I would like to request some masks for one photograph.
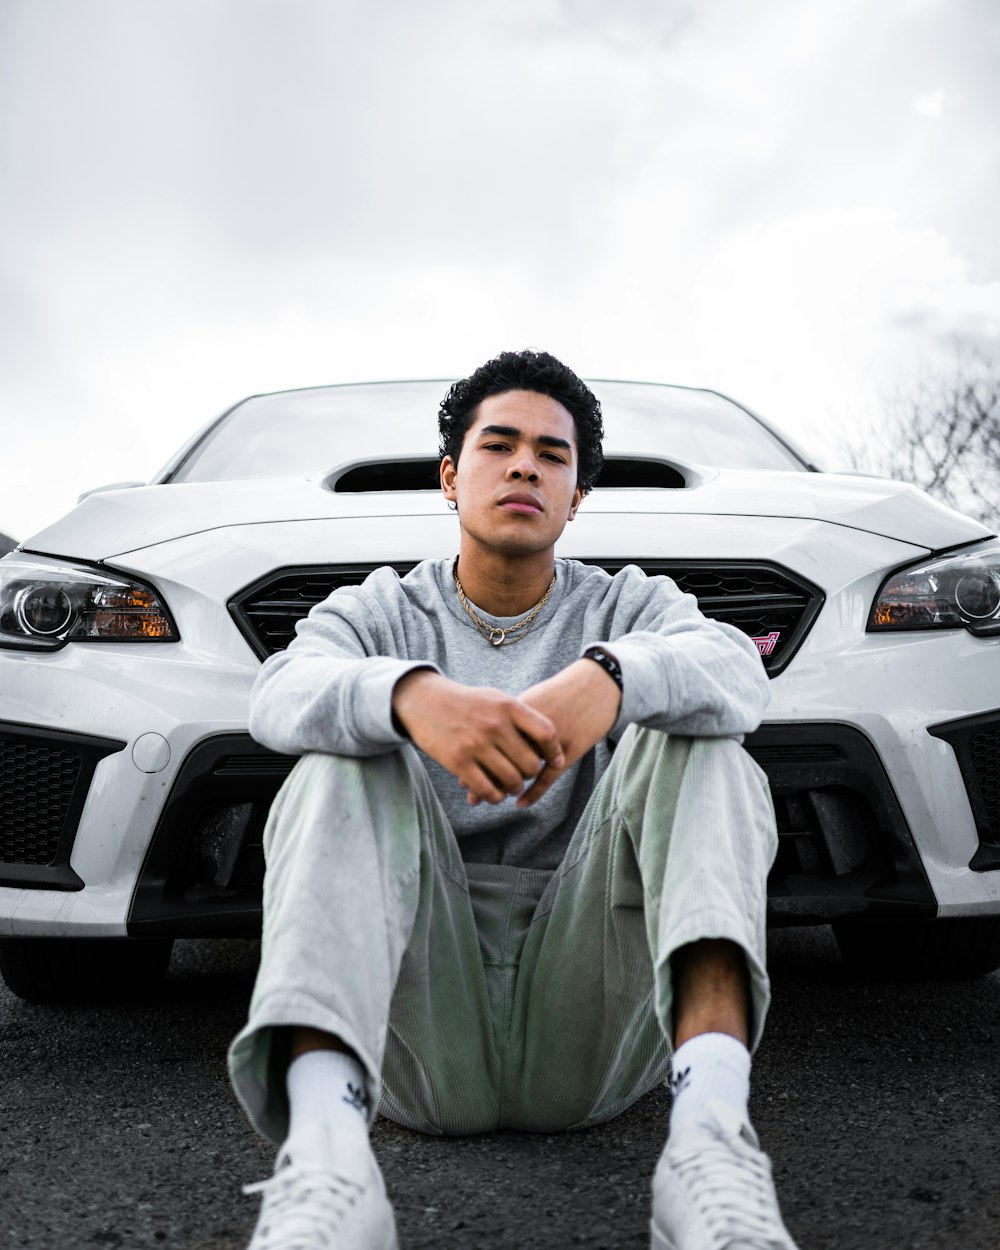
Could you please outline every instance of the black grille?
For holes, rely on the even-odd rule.
[[[969,743],[969,752],[979,794],[990,828],[995,834],[1000,835],[1000,727],[992,730],[973,734]]]
[[[970,864],[976,870],[1000,869],[1000,710],[934,727],[929,731],[935,736],[949,742],[954,749],[968,795],[979,837],[979,847]]]
[[[55,860],[61,833],[81,766],[80,757],[70,751],[56,749],[23,741],[0,742],[0,862],[49,865]]]
[[[96,764],[104,756],[122,748],[124,744],[68,734],[49,734],[26,726],[8,725],[0,726],[0,884],[76,889],[83,884],[68,863],[77,825]]]
[[[307,615],[310,609],[339,587],[361,585],[375,566],[321,566],[280,570],[243,591],[230,602],[230,610],[241,630],[255,651],[263,658],[286,647],[294,639],[296,622]],[[392,566],[402,575],[415,566],[411,563]]]
[[[694,594],[706,616],[735,625],[758,643],[768,673],[774,677],[787,665],[807,633],[823,602],[823,593],[812,584],[775,565],[763,563],[691,561],[685,562],[637,562],[649,575],[669,575],[681,589]],[[228,607],[253,650],[262,658],[286,647],[294,637],[296,622],[338,587],[361,584],[375,566],[350,565],[290,568],[279,570],[237,594]],[[593,561],[613,574],[631,561]],[[412,562],[392,565],[402,575],[413,567]]]

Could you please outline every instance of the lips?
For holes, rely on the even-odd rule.
[[[518,512],[526,514],[537,514],[543,511],[541,504],[529,493],[515,492],[501,498],[499,502],[499,506],[509,511]]]

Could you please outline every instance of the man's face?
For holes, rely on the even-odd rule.
[[[578,508],[583,494],[577,485],[578,463],[575,423],[564,405],[548,396],[533,391],[515,390],[483,399],[464,438],[458,465],[446,456],[441,465],[441,483],[445,498],[456,503],[463,533],[485,547],[510,556],[524,556],[550,549]]]

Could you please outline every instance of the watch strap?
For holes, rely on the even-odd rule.
[[[619,690],[623,690],[623,679],[621,665],[613,655],[603,647],[599,645],[593,645],[586,648],[583,653],[582,658],[591,659],[602,667],[612,678],[618,686]]]

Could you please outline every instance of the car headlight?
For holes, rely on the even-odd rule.
[[[978,545],[974,548],[937,557],[891,575],[883,585],[874,602],[868,622],[868,631],[934,629],[962,627],[979,636],[1000,635],[1000,541],[993,539]]]
[[[163,602],[153,590],[127,577],[21,553],[13,553],[0,560],[0,648],[55,650],[72,641],[176,641],[179,636]]]

